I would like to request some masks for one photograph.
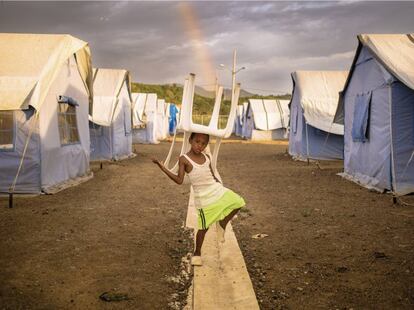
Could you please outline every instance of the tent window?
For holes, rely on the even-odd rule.
[[[0,111],[0,150],[12,150],[14,147],[14,115],[13,111]]]
[[[61,144],[64,145],[72,144],[80,142],[79,137],[77,125],[76,110],[76,106],[68,103],[62,102],[58,104],[58,124]]]
[[[352,129],[352,138],[354,142],[360,142],[364,143],[364,142],[368,141],[369,137],[368,133],[369,125],[370,103],[371,103],[372,92],[365,94],[357,95],[355,101]]]

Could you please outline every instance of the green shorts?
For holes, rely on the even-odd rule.
[[[212,224],[223,219],[233,211],[242,207],[246,205],[244,199],[237,194],[230,190],[228,190],[218,201],[203,208],[197,209],[198,215],[198,227],[200,230],[207,229]]]

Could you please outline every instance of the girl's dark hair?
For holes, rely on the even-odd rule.
[[[192,140],[196,134],[201,134],[207,136],[207,142],[209,142],[209,140],[210,136],[207,134],[200,133],[194,132],[192,132],[190,136],[189,140]]]

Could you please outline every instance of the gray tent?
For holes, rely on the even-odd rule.
[[[91,160],[120,160],[134,156],[132,149],[132,131],[130,79],[129,72],[125,70],[111,69],[100,69],[94,69],[94,84],[93,82],[94,93],[93,112],[90,124],[91,146]]]
[[[343,176],[358,183],[363,186],[381,191],[388,190],[400,196],[414,191],[414,44],[414,34],[380,35],[368,35],[364,34],[358,36],[359,44],[343,94],[341,102],[336,114],[335,121],[345,125],[344,145],[344,171]]]
[[[89,179],[92,175],[89,169],[89,161],[90,145],[88,125],[88,112],[91,99],[92,71],[89,48],[87,43],[68,35],[6,34],[0,34],[0,180],[0,192],[21,193],[53,193],[66,187]]]
[[[333,120],[338,103],[339,97],[339,92],[343,89],[348,71],[297,71],[292,74],[293,86],[293,90],[290,111],[289,152],[295,159],[302,160],[314,159],[319,160],[343,159],[343,125],[334,124]]]

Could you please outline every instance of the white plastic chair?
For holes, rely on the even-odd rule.
[[[221,100],[223,92],[223,87],[219,87],[217,91],[213,111],[210,122],[208,126],[193,123],[192,118],[194,93],[195,87],[195,74],[190,74],[184,83],[182,103],[180,114],[180,117],[169,152],[163,164],[172,172],[177,173],[178,169],[178,161],[170,168],[169,166],[176,139],[176,132],[184,132],[183,142],[181,149],[180,156],[186,153],[190,150],[189,138],[192,132],[202,133],[210,135],[209,145],[205,151],[210,155],[212,168],[215,176],[221,181],[221,178],[217,170],[217,161],[219,149],[223,138],[227,138],[231,135],[233,128],[236,115],[236,111],[240,92],[240,84],[233,83],[230,112],[228,118],[226,126],[224,129],[219,129],[219,113],[221,104]],[[215,138],[213,149],[212,147],[212,138]],[[188,182],[187,177],[186,177],[184,182]]]

